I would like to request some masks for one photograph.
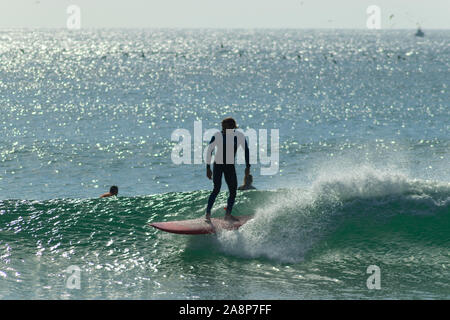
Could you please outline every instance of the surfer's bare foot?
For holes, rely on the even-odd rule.
[[[239,221],[239,219],[233,216],[229,213],[228,213],[226,214],[225,215],[225,220],[230,222],[234,222]]]
[[[211,222],[211,213],[206,213],[205,217],[205,221],[207,222]]]

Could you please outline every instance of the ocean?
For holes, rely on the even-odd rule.
[[[71,31],[64,29],[3,29],[0,33],[0,299],[408,299],[450,299],[450,104],[449,85],[450,31],[428,30],[423,38],[414,37],[414,30],[330,30],[100,29]],[[238,192],[233,215],[253,214],[254,218],[239,229],[212,235],[190,236],[165,233],[147,225],[152,222],[202,218],[213,183],[206,178],[204,161],[183,163],[174,163],[173,152],[177,145],[172,136],[177,129],[195,135],[195,125],[201,122],[206,147],[207,129],[219,129],[222,118],[233,116],[242,130],[267,130],[270,156],[272,130],[278,131],[276,171],[266,175],[260,156],[252,167],[255,190]],[[214,217],[222,216],[228,193],[224,181],[212,213]],[[113,185],[119,186],[119,197],[98,198]],[[244,176],[244,164],[236,165],[239,185]]]

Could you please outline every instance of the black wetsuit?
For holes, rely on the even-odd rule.
[[[234,161],[229,165],[226,160],[227,159],[226,154],[227,135],[222,131],[222,142],[223,140],[222,150],[223,160],[221,164],[214,162],[213,167],[213,178],[214,188],[209,198],[207,207],[206,212],[208,214],[210,213],[216,198],[220,191],[222,182],[222,175],[224,175],[229,191],[229,196],[227,202],[227,213],[231,213],[235,201],[237,186],[237,179]],[[249,157],[249,150],[247,142],[244,137],[245,149],[245,158],[246,166],[250,168]],[[238,137],[234,136],[234,152],[233,161],[235,158],[238,147],[238,143],[237,138]],[[213,136],[210,142],[210,146],[215,140],[215,136]],[[210,167],[210,164],[207,164],[207,167]]]

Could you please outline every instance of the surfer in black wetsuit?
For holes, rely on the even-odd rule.
[[[208,148],[206,161],[207,163],[206,174],[208,178],[213,180],[214,186],[213,190],[208,200],[205,219],[209,222],[211,215],[211,210],[217,196],[220,191],[222,182],[222,174],[224,175],[229,191],[229,195],[227,203],[225,218],[230,221],[239,220],[231,215],[236,195],[237,185],[237,178],[235,168],[235,158],[238,147],[243,146],[245,153],[245,164],[246,162],[245,176],[250,175],[249,148],[244,134],[235,130],[237,127],[236,122],[232,117],[222,120],[222,131],[215,134],[211,140]],[[215,160],[213,164],[213,170],[211,170],[211,155],[216,146]]]

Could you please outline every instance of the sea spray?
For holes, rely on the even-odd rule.
[[[280,190],[271,196],[269,201],[262,206],[255,208],[255,218],[236,231],[224,231],[217,236],[221,247],[225,252],[251,258],[262,257],[282,262],[298,262],[304,260],[307,253],[316,244],[334,231],[348,220],[355,216],[364,216],[370,213],[372,217],[363,218],[369,220],[375,218],[379,221],[385,221],[390,217],[402,214],[410,215],[417,214],[433,215],[438,213],[449,214],[450,186],[446,184],[409,179],[406,175],[399,173],[385,172],[366,166],[332,175],[320,175],[309,188],[301,189]]]

